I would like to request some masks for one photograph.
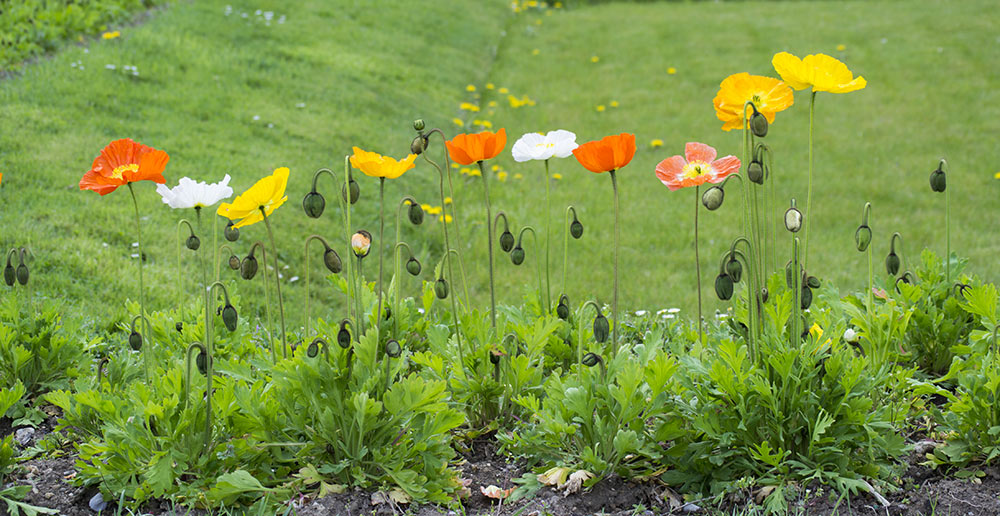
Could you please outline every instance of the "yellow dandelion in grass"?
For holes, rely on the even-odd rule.
[[[494,108],[498,106],[497,101],[493,100],[492,100],[488,102],[488,107]]]
[[[482,120],[476,119],[475,121],[474,119],[474,124],[488,129],[492,128],[493,126],[492,122],[488,120]]]
[[[996,172],[994,176],[996,179],[1000,179],[1000,172]]]
[[[554,8],[558,9],[563,7],[563,3],[558,1],[553,4]]]
[[[508,177],[508,172],[504,171],[501,171],[497,173],[497,179],[501,182],[506,182],[506,181]]]
[[[107,40],[114,39],[120,37],[121,35],[120,31],[110,31],[108,32],[104,32],[102,35],[102,39]]]
[[[464,126],[465,124],[463,120],[457,117],[452,119],[452,122],[456,125],[460,127]]]
[[[524,177],[522,173],[515,173],[514,178],[514,179],[519,180],[524,178],[522,177]]]
[[[460,175],[466,175],[474,177],[477,176],[481,176],[481,172],[476,168],[467,167],[463,167],[460,171]]]
[[[593,63],[598,63],[600,60],[599,56],[595,55],[591,57],[590,60]]]
[[[426,210],[428,214],[435,215],[441,214],[443,210],[444,209],[440,206],[432,206]]]
[[[662,139],[655,139],[651,140],[650,145],[653,149],[654,148],[662,147],[664,143]]]
[[[502,88],[499,88],[498,93],[503,94],[508,94],[509,92],[508,88],[504,87],[500,87]]]
[[[596,109],[597,112],[603,112],[606,110],[606,106],[602,105],[597,105],[595,109]]]
[[[842,44],[838,44],[836,48],[837,51],[845,51],[846,49],[846,45]]]
[[[420,206],[423,211],[428,212],[433,208],[430,204],[421,204]]]
[[[445,197],[444,200],[444,204],[447,205],[452,203],[452,198],[450,197]]]
[[[466,102],[462,102],[460,105],[460,109],[469,111],[473,112],[477,112],[481,110],[479,106],[472,103]]]
[[[619,102],[615,100],[612,100],[609,104],[610,106],[614,108],[619,106]]]
[[[552,178],[556,180],[560,180],[564,177],[559,173],[554,173],[553,175],[552,173]]]
[[[460,165],[457,163],[451,163],[451,168],[458,169],[460,168]]]
[[[540,49],[535,48],[535,49],[532,50],[532,55],[536,56],[540,54]]]
[[[541,19],[537,19],[535,24],[540,26],[541,25],[543,24],[543,20]]]
[[[491,169],[493,172],[497,172],[500,168],[499,165],[492,165]]]
[[[476,90],[476,86],[472,84],[468,84],[466,87],[466,91],[469,92],[475,92]]]
[[[675,67],[669,67],[667,70],[667,74],[669,75],[673,75],[676,74],[677,71]]]
[[[445,214],[447,215],[439,215],[438,218],[439,221],[443,221],[446,223],[450,223],[453,221],[453,217],[451,215]]]
[[[495,89],[495,85],[492,83],[487,83],[484,87],[488,90],[493,90]]]

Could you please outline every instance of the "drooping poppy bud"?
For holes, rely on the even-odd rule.
[[[23,258],[21,262],[16,269],[16,278],[19,284],[23,286],[27,285],[30,276],[28,266],[23,262]]]
[[[369,253],[372,241],[372,236],[367,230],[360,230],[353,235],[352,234],[351,243],[352,250],[357,257],[362,258],[366,257]]]
[[[606,317],[602,314],[598,314],[593,323],[593,332],[595,340],[599,343],[604,343],[608,338],[610,330],[610,325]]]
[[[423,131],[425,127],[425,123],[423,119],[418,119],[414,120],[413,125],[414,130],[419,131]]]
[[[766,137],[768,130],[768,122],[765,116],[754,108],[754,112],[750,120],[750,127],[755,137],[761,138]]]
[[[342,269],[342,262],[338,253],[334,249],[327,247],[324,253],[324,263],[327,269],[334,274],[340,273]]]
[[[940,166],[932,172],[930,176],[930,184],[932,191],[937,192],[943,192],[946,190],[947,182],[945,173]]]
[[[134,330],[130,334],[128,338],[128,342],[130,347],[135,351],[141,350],[143,343],[143,339],[141,334]]]
[[[588,367],[592,367],[598,364],[601,360],[599,356],[592,352],[589,352],[583,356],[581,363]]]
[[[564,294],[560,296],[558,304],[556,308],[557,315],[560,319],[564,320],[568,320],[570,312],[570,309],[568,305],[568,297]]]
[[[505,229],[505,231],[501,234],[499,238],[499,242],[501,249],[505,252],[509,253],[513,249],[515,242],[515,237],[509,230]]]
[[[385,321],[390,319],[392,314],[391,307],[387,305],[384,309],[384,317]]]
[[[901,261],[898,255],[894,251],[890,251],[886,258],[885,263],[886,268],[887,272],[890,276],[895,276],[898,272],[901,265]]]
[[[724,193],[724,189],[716,185],[707,189],[702,196],[702,203],[708,210],[713,211],[719,208],[723,203],[725,194]]]
[[[255,257],[251,254],[250,254],[244,258],[240,265],[240,271],[241,277],[245,280],[252,280],[258,271],[258,263]]]
[[[727,301],[732,298],[734,290],[734,282],[727,274],[723,273],[717,276],[715,280],[715,289],[717,296],[720,300]]]
[[[803,215],[794,205],[787,210],[786,211],[784,217],[784,222],[787,230],[793,233],[798,232],[801,228],[803,220]]]
[[[805,310],[809,308],[813,300],[813,296],[812,289],[808,286],[803,286],[801,290],[801,309]]]
[[[227,224],[224,230],[224,235],[226,240],[230,242],[236,242],[239,238],[240,234],[240,230],[234,226],[234,223],[231,219]]]
[[[820,281],[817,277],[813,276],[807,276],[805,283],[810,289],[815,289],[820,287]]]
[[[867,250],[872,240],[872,232],[869,226],[865,225],[860,225],[856,231],[855,240],[858,251],[863,252]]]
[[[436,281],[434,286],[434,290],[437,297],[442,300],[447,298],[449,291],[448,283],[443,277],[439,277]]]
[[[360,186],[352,176],[347,183],[349,184],[342,187],[342,197],[346,203],[348,198],[347,191],[349,187],[350,190],[350,204],[356,204],[360,197]]]
[[[342,322],[339,329],[337,336],[337,342],[343,349],[347,349],[351,343],[351,336],[349,330],[347,330],[346,323]]]
[[[420,263],[416,258],[411,256],[405,265],[407,272],[414,276],[418,276],[423,268]]]
[[[318,355],[319,351],[319,339],[315,339],[308,345],[306,353],[309,358],[314,358]]]
[[[181,332],[183,331],[183,323],[181,322],[177,322],[175,325],[175,327],[176,331],[180,333]]]
[[[197,251],[200,247],[200,240],[195,234],[191,234],[186,241],[186,247],[193,251]]]
[[[421,225],[424,219],[424,211],[421,206],[415,203],[411,203],[408,211],[408,215],[410,222],[414,225]]]
[[[730,258],[726,264],[726,273],[731,279],[734,283],[738,283],[741,279],[742,275],[742,264],[736,259],[735,255],[731,255]]]
[[[489,355],[489,359],[492,365],[499,365],[503,353],[498,351],[495,349],[491,349]]]
[[[577,219],[574,212],[574,219],[570,225],[570,234],[574,239],[578,239],[582,237],[584,231],[584,227],[582,223]]]
[[[394,339],[390,339],[385,346],[385,351],[386,355],[392,358],[398,358],[401,354],[401,346],[398,341]]]
[[[5,283],[9,286],[13,286],[16,280],[16,274],[15,269],[10,260],[10,255],[8,255],[7,263],[4,269],[4,279]]]
[[[766,288],[762,288],[761,291],[761,299],[762,303],[767,303],[767,302],[769,298],[769,290]]]
[[[306,194],[302,201],[303,209],[307,216],[311,218],[319,218],[325,210],[325,199],[320,193],[315,190],[313,190]]]
[[[206,354],[200,350],[196,358],[196,365],[199,371],[203,375],[207,375],[208,360]]]
[[[238,318],[238,314],[235,308],[231,304],[227,303],[222,311],[222,318],[226,327],[231,332],[235,331],[237,327]]]
[[[515,246],[510,253],[511,260],[514,265],[520,265],[524,262],[525,258],[525,252],[523,248],[519,245]]]
[[[410,150],[411,154],[421,155],[425,147],[425,141],[423,135],[419,135],[411,141]]]
[[[754,159],[748,164],[747,171],[747,178],[752,182],[760,185],[764,183],[764,170],[763,163]]]
[[[239,270],[241,265],[240,260],[236,255],[232,255],[229,259],[229,265],[232,270]]]

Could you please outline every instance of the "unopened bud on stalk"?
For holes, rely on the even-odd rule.
[[[726,273],[731,279],[734,283],[738,283],[741,279],[742,275],[742,265],[737,259],[735,255],[731,255],[726,265]]]
[[[523,248],[519,245],[515,246],[510,253],[511,260],[514,265],[520,265],[524,262],[525,258],[525,252]]]
[[[817,277],[813,276],[808,276],[805,281],[805,285],[812,289],[820,288],[820,281]]]
[[[560,296],[558,304],[556,308],[557,315],[560,319],[564,320],[568,320],[570,312],[569,306],[568,305],[569,301],[567,296],[564,294]]]
[[[872,240],[872,232],[869,226],[865,225],[860,225],[856,231],[855,240],[858,251],[863,252],[867,250]]]
[[[176,331],[180,333],[181,332],[183,331],[183,323],[181,322],[177,322],[175,325],[175,327]]]
[[[793,233],[798,232],[801,228],[803,220],[803,214],[798,210],[793,201],[792,205],[785,213],[784,218],[784,222],[787,230]]]
[[[311,218],[319,218],[325,210],[325,198],[317,190],[313,190],[306,194],[302,201],[303,209],[307,216]]]
[[[442,276],[437,279],[434,286],[434,290],[437,297],[442,300],[447,298],[449,291],[448,283]]]
[[[599,313],[593,323],[593,332],[595,340],[599,343],[604,343],[608,338],[610,330],[610,325],[607,319],[604,315]]]
[[[398,358],[401,354],[401,346],[398,341],[394,339],[390,339],[385,346],[385,351],[386,355],[392,358]]]
[[[423,268],[420,263],[416,258],[411,256],[407,262],[405,266],[407,272],[414,276],[418,276]]]
[[[16,280],[16,274],[15,269],[10,260],[10,255],[8,255],[8,259],[3,274],[5,283],[9,286],[13,286]]]
[[[764,170],[763,163],[754,159],[747,165],[747,178],[752,182],[760,185],[764,183]]]
[[[411,202],[408,211],[408,215],[410,222],[414,225],[421,225],[424,219],[424,210],[417,204]]]
[[[702,203],[708,210],[713,211],[721,207],[724,201],[725,194],[724,193],[724,189],[716,185],[707,189],[702,196]]]
[[[235,308],[231,304],[227,303],[222,311],[222,318],[225,325],[230,332],[236,331],[238,320],[238,314]]]
[[[760,298],[761,296],[761,302],[766,304],[769,298],[769,290],[766,288],[762,288]]]
[[[947,182],[945,173],[939,164],[938,168],[933,171],[930,176],[930,185],[933,192],[943,192],[946,190]]]
[[[240,265],[240,271],[241,277],[245,280],[252,280],[258,270],[258,263],[252,252],[243,259]]]
[[[504,229],[506,230],[500,235],[499,239],[499,243],[502,250],[509,253],[513,249],[515,242],[515,238],[513,234],[508,229]]]
[[[723,273],[717,276],[715,280],[715,289],[717,296],[720,300],[727,301],[732,298],[734,290],[734,282],[727,274]]]
[[[235,255],[231,255],[228,262],[229,265],[232,270],[239,270],[240,268],[240,259]]]
[[[901,261],[898,255],[894,251],[890,251],[890,252],[886,258],[885,263],[886,268],[887,272],[890,276],[895,276],[898,272],[901,265]]]
[[[495,349],[491,349],[489,355],[489,359],[492,365],[499,365],[503,353],[498,351]]]
[[[232,242],[236,242],[239,238],[240,234],[240,230],[234,226],[232,219],[227,224],[224,230],[224,236],[227,241]]]
[[[805,310],[809,308],[813,300],[813,296],[812,289],[808,286],[803,286],[801,290],[801,309]]]
[[[578,239],[582,237],[584,230],[584,226],[577,218],[574,211],[574,216],[573,220],[570,225],[570,234],[574,239]]]
[[[342,262],[338,253],[334,249],[327,247],[324,253],[324,263],[326,267],[331,273],[336,274],[340,273],[342,269]]]
[[[200,240],[195,234],[191,234],[186,241],[186,247],[193,251],[197,251],[200,247]]]
[[[143,343],[143,339],[141,334],[134,330],[130,334],[128,338],[128,342],[130,347],[135,351],[141,350]]]
[[[414,130],[419,131],[423,131],[425,127],[425,123],[423,119],[418,119],[414,120],[413,125]]]
[[[342,321],[339,329],[337,335],[337,339],[338,345],[345,349],[350,348],[351,340],[351,335],[347,328],[346,322]]]
[[[208,359],[205,353],[200,350],[196,358],[196,365],[199,371],[203,375],[207,375]]]
[[[352,250],[357,257],[362,258],[366,257],[369,253],[372,240],[371,234],[365,230],[360,230],[354,234],[351,239],[351,244]]]
[[[768,122],[765,116],[761,114],[754,106],[753,111],[750,121],[750,127],[754,135],[759,138],[762,138],[766,136],[768,131]]]
[[[425,147],[425,140],[422,135],[418,135],[411,141],[410,150],[412,154],[418,155],[422,154]]]
[[[350,204],[356,204],[360,197],[360,186],[352,176],[348,182],[349,186],[345,185],[342,189],[342,197],[345,202],[348,200],[347,189],[350,188]]]
[[[19,284],[23,286],[27,285],[30,276],[28,266],[23,262],[23,258],[22,261],[16,269],[16,278]]]
[[[590,352],[583,356],[582,360],[582,364],[588,367],[592,367],[596,365],[601,362],[600,358],[596,353]]]
[[[306,353],[309,358],[314,358],[318,355],[319,349],[319,339],[317,338],[308,345]]]

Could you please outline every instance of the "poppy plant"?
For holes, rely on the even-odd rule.
[[[811,87],[809,115],[809,143],[806,215],[806,226],[803,259],[804,266],[808,263],[809,224],[810,218],[813,167],[814,106],[817,92],[846,93],[865,88],[867,83],[863,76],[855,77],[845,64],[833,57],[823,54],[807,55],[803,60],[787,52],[778,52],[772,59],[772,65],[785,82],[797,91]]]
[[[612,182],[614,205],[614,253],[613,314],[613,350],[617,352],[618,338],[618,289],[619,241],[619,199],[616,175],[616,171],[629,164],[636,152],[635,135],[628,133],[623,133],[616,135],[611,135],[598,140],[585,143],[573,150],[574,155],[580,164],[590,171],[596,173],[609,173]]]
[[[713,101],[717,116],[724,124],[722,129],[726,131],[743,128],[745,124],[744,117],[746,103],[751,102],[756,110],[762,114],[769,123],[773,123],[776,113],[788,108],[793,104],[794,100],[792,89],[782,81],[768,77],[740,73],[731,75],[722,81],[719,91]]]
[[[163,184],[158,184],[156,190],[161,197],[164,203],[174,209],[186,209],[193,208],[196,212],[200,232],[201,214],[202,208],[209,207],[233,195],[233,189],[227,185],[231,178],[227,173],[221,182],[210,184],[203,182],[198,182],[186,177],[181,178],[178,185],[172,189]],[[216,268],[216,281],[218,278],[217,237],[218,233],[213,225],[213,263]],[[178,245],[178,275],[181,275],[179,247]],[[213,221],[219,220],[216,216]],[[183,218],[181,223],[186,222]]]
[[[483,182],[487,218],[489,266],[491,303],[491,326],[496,329],[496,311],[493,254],[493,238],[492,215],[489,199],[488,180],[484,170],[483,161],[493,158],[503,151],[506,145],[506,130],[502,128],[495,133],[486,131],[475,134],[458,134],[446,144],[450,158],[461,165],[470,165],[477,162]]]
[[[660,162],[655,169],[656,177],[672,191],[687,187],[694,186],[696,202],[694,222],[695,232],[695,246],[696,278],[698,297],[698,317],[699,339],[703,341],[703,328],[700,265],[698,238],[698,217],[700,194],[699,190],[701,185],[707,183],[719,183],[730,175],[739,171],[741,164],[739,159],[731,155],[718,159],[716,149],[703,143],[688,142],[685,147],[685,156],[675,155]]]

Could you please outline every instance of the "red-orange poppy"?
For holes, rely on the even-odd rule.
[[[103,196],[126,184],[143,180],[149,180],[159,183],[166,183],[162,173],[169,159],[168,153],[138,143],[128,138],[113,141],[105,147],[94,161],[91,170],[84,175],[79,184],[81,190],[93,190]]]
[[[573,150],[573,154],[584,167],[595,173],[601,173],[621,169],[631,161],[636,151],[635,134],[622,133],[618,135],[611,135],[598,140],[585,143]]]
[[[468,165],[493,158],[505,149],[506,141],[506,130],[502,128],[495,133],[486,131],[475,134],[459,134],[446,143],[450,158],[461,165]]]
[[[685,156],[673,156],[662,161],[658,164],[655,170],[656,175],[671,191],[690,186],[699,186],[705,183],[719,183],[730,175],[739,171],[741,164],[740,160],[734,156],[727,156],[716,160],[717,152],[712,146],[695,142],[687,142],[685,149]]]

